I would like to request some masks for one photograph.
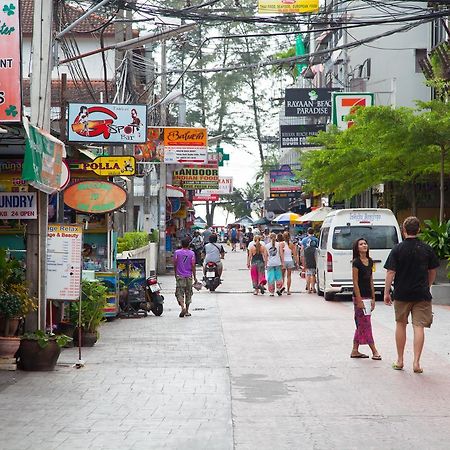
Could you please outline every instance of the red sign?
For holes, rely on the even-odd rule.
[[[21,122],[22,118],[22,102],[21,79],[21,49],[20,26],[19,0],[9,0],[0,10],[0,111],[0,123],[13,122]]]

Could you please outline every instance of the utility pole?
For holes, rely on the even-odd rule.
[[[159,273],[162,274],[166,273],[167,268],[166,253],[166,207],[167,175],[167,167],[163,160],[160,164],[160,179],[159,202],[159,258],[158,265]],[[161,87],[160,98],[164,99],[167,94],[167,79],[166,42],[164,39],[161,43],[161,62],[160,66],[161,74]],[[163,128],[167,124],[166,106],[162,103],[160,106],[160,123]]]
[[[52,57],[52,35],[53,1],[45,0],[36,0],[34,6],[32,49],[31,104],[31,124],[50,132],[51,87]],[[41,191],[37,191],[37,205],[38,215],[36,220],[30,220],[27,226],[26,262],[27,268],[26,273],[30,294],[38,300],[38,310],[37,315],[31,313],[26,324],[27,331],[32,331],[37,329],[46,330],[46,259],[47,255],[48,195]]]

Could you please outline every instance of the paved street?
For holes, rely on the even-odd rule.
[[[174,277],[161,277],[166,299],[163,317],[121,320],[103,324],[101,338],[94,348],[82,350],[87,366],[78,370],[71,367],[78,358],[76,349],[64,349],[55,373],[0,372],[0,449],[186,449],[448,449],[450,440],[450,307],[435,306],[435,322],[427,337],[423,359],[424,375],[413,374],[411,348],[408,342],[405,371],[393,371],[390,366],[395,357],[393,310],[379,302],[373,316],[374,336],[383,361],[349,359],[354,328],[351,302],[326,302],[321,298],[301,292],[305,284],[295,273],[294,294],[289,297],[252,296],[243,252],[227,252],[223,282],[217,293],[196,292],[191,318],[178,318],[179,309],[173,297]]]

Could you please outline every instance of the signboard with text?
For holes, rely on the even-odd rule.
[[[147,109],[146,105],[140,104],[107,104],[69,103],[68,112],[68,142],[75,142],[97,143],[108,144],[134,144],[146,142],[147,126]]]
[[[282,165],[279,169],[275,170],[270,170],[270,197],[285,197],[279,194],[281,193],[296,193],[300,194],[302,187],[296,176],[289,165]]]
[[[47,299],[68,301],[78,300],[80,296],[81,264],[82,240],[82,225],[72,224],[49,224],[47,238]]]
[[[203,164],[207,162],[207,132],[206,128],[190,128],[166,127],[164,130],[164,163],[181,164]]]
[[[36,219],[37,217],[36,192],[0,192],[0,219],[4,220],[13,219],[18,219],[22,220],[27,219]]]
[[[217,201],[220,195],[227,195],[232,193],[233,189],[233,177],[219,176],[219,189],[206,189],[196,192],[195,197],[194,195],[194,200],[202,200]]]
[[[366,107],[374,105],[374,93],[361,93],[337,92],[332,94],[333,124],[343,131],[349,128],[353,125],[353,121],[347,119],[347,116],[355,112],[358,107]]]
[[[292,0],[288,1],[284,0],[258,0],[258,13],[263,14],[280,14],[293,13],[297,14],[306,13],[313,13],[318,12],[319,8],[319,0]]]
[[[22,118],[22,107],[21,44],[20,17],[19,0],[9,0],[0,6],[0,22],[1,26],[0,35],[0,123],[8,123],[21,122]]]
[[[200,167],[185,167],[177,171],[173,171],[172,182],[173,184],[189,190],[214,189],[218,189],[219,185],[218,165],[204,165]]]
[[[134,156],[99,156],[92,161],[80,163],[76,168],[85,171],[91,171],[100,176],[131,176],[135,174],[135,168],[136,162]]]
[[[285,116],[290,117],[310,117],[331,116],[332,109],[331,94],[335,89],[319,88],[304,89],[302,88],[291,88],[285,90]]]
[[[311,147],[315,145],[309,142],[308,141],[308,137],[315,136],[321,131],[325,131],[326,127],[325,123],[318,125],[280,125],[280,144],[281,148],[292,148]]]

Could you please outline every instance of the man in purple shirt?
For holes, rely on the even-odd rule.
[[[192,316],[189,312],[189,306],[192,300],[193,289],[193,280],[197,282],[195,267],[195,255],[193,251],[189,249],[190,238],[184,238],[181,243],[182,244],[182,248],[175,251],[173,260],[174,262],[174,269],[176,281],[176,287],[175,296],[181,308],[181,311],[178,317]]]

